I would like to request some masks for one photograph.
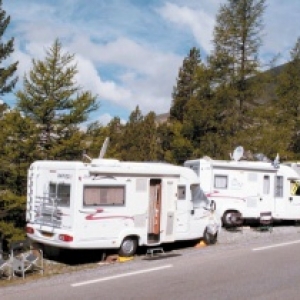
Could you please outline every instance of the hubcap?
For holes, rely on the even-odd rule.
[[[127,253],[131,253],[133,250],[134,246],[134,242],[131,240],[127,240],[123,242],[123,246],[122,247],[124,252]]]

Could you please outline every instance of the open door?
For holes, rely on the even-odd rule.
[[[155,243],[159,242],[160,238],[160,230],[161,208],[161,180],[159,179],[150,179],[150,189],[149,202],[148,231],[148,243]]]

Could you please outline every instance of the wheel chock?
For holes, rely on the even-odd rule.
[[[200,241],[198,244],[197,243],[195,247],[197,248],[201,248],[207,246],[207,245],[204,241]]]
[[[119,256],[118,259],[119,262],[125,262],[133,260],[133,256],[129,257],[123,257]]]

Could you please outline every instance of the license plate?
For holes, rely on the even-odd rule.
[[[53,237],[54,234],[53,233],[45,232],[41,232],[41,234],[45,237]]]

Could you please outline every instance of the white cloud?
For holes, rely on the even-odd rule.
[[[173,3],[167,2],[159,11],[162,17],[171,22],[176,24],[186,31],[187,27],[192,33],[199,46],[200,46],[208,53],[212,48],[212,43],[211,43],[214,24],[215,22],[215,16],[207,13],[199,8],[198,10],[193,9],[187,6],[179,6]]]
[[[97,93],[101,97],[105,99],[110,100],[126,108],[131,111],[138,105],[145,114],[150,110],[161,113],[169,109],[170,105],[172,88],[175,83],[177,74],[182,58],[171,53],[162,53],[138,44],[131,40],[122,38],[103,45],[96,45],[90,42],[83,43],[81,38],[71,45],[71,50],[82,53],[78,61],[79,73],[78,79],[81,84]],[[105,81],[100,78],[102,64],[112,64],[121,68],[121,73],[116,79],[116,81]],[[91,49],[88,56],[90,60],[83,58],[82,54],[87,53],[87,49]],[[98,70],[94,67],[96,63],[100,63]],[[93,59],[95,64],[91,63]]]
[[[91,90],[102,98],[113,101],[119,104],[122,104],[122,102],[130,99],[132,93],[128,89],[118,86],[115,82],[111,81],[103,81],[100,76],[95,67],[91,61],[81,56],[77,55],[76,57],[78,72],[76,76],[78,83],[86,89]]]
[[[105,126],[106,125],[111,121],[113,117],[109,114],[108,113],[104,113],[106,114],[100,115],[98,119],[101,124]]]
[[[100,115],[97,120],[104,126],[105,126],[114,118],[111,114],[107,113]],[[126,124],[127,121],[123,119],[120,119],[121,124]]]

